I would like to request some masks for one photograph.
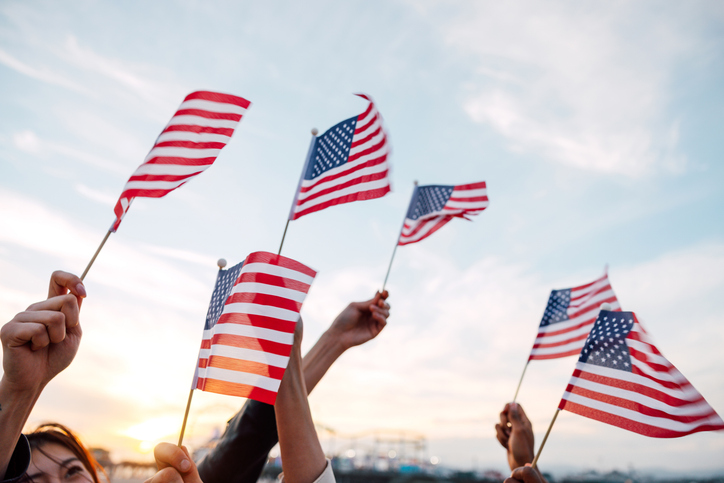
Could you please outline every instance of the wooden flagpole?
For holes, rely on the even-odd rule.
[[[181,429],[179,435],[178,446],[181,447],[183,440],[188,419],[189,412],[194,390],[194,385],[192,381],[192,386],[190,389],[186,407]],[[227,265],[227,261],[223,258],[221,258],[217,261],[217,265],[219,268],[219,272]],[[194,376],[193,380],[196,381],[196,373],[198,366],[198,358],[196,362],[196,367],[194,372]],[[217,277],[218,280],[218,274]]]
[[[85,280],[84,279],[97,257],[99,253],[108,239],[112,231],[109,229],[96,251],[92,258],[85,269],[80,278],[81,280]]]
[[[530,361],[530,358],[526,363],[525,365],[522,373],[513,399],[512,402],[516,402],[519,391],[520,388],[528,365]]]
[[[293,200],[288,218],[285,227],[279,249],[278,254],[279,256],[281,253],[289,224],[290,220],[291,221],[304,177],[308,167],[318,132],[317,128],[312,128],[311,133],[312,137],[303,169],[301,173],[297,188]]]
[[[384,292],[388,279],[391,269],[392,264],[396,253],[396,250],[399,244],[399,240],[401,235],[404,228],[404,224],[407,217],[407,211],[409,211],[409,206],[408,209],[405,213],[398,237],[393,250],[390,262],[388,266],[387,272],[385,276],[381,292]],[[416,188],[417,190],[418,183],[416,179],[414,182],[413,196],[412,194],[411,204],[414,199]]]
[[[189,392],[187,403],[182,425],[179,437],[178,446],[181,447],[182,445],[183,439],[188,418],[191,403],[194,390],[193,386]],[[198,365],[198,360],[197,363]]]
[[[561,410],[560,408],[557,408],[553,418],[548,428],[540,447],[539,448],[537,453],[531,464],[532,468],[535,469],[539,458],[543,448],[546,442],[557,417]]]

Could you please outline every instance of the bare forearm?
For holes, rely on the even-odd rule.
[[[276,421],[285,480],[288,483],[310,483],[316,480],[324,470],[326,465],[326,459],[318,439],[307,400],[307,391],[301,369],[301,358],[299,354],[293,354],[298,348],[295,347],[288,367],[281,384],[275,406]]]
[[[15,447],[19,439],[24,426],[41,391],[36,391],[19,393],[11,389],[0,379],[0,479],[3,479],[6,472]]]
[[[318,340],[309,352],[304,356],[302,365],[307,392],[310,393],[326,373],[332,365],[346,349],[339,341],[339,338],[327,331]]]

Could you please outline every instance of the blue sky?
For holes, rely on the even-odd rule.
[[[589,282],[609,264],[611,281],[624,309],[636,310],[663,351],[720,413],[724,410],[723,357],[724,222],[723,162],[724,7],[716,1],[575,3],[571,2],[290,2],[110,2],[86,0],[63,3],[6,1],[0,8],[0,313],[6,320],[42,296],[48,275],[56,267],[80,273],[113,219],[112,204],[185,94],[197,89],[220,90],[250,99],[252,106],[213,168],[162,200],[137,200],[89,274],[84,343],[74,367],[58,378],[39,404],[33,420],[56,419],[77,428],[92,442],[110,447],[119,455],[135,455],[141,441],[171,440],[183,406],[218,257],[236,263],[253,250],[276,250],[313,128],[324,129],[365,109],[355,92],[372,94],[384,118],[393,148],[393,193],[382,199],[336,207],[303,218],[291,224],[284,252],[321,272],[304,308],[307,347],[347,302],[367,298],[381,283],[414,182],[450,184],[487,180],[491,206],[471,223],[456,221],[421,243],[399,249],[390,280],[394,314],[380,339],[343,357],[311,398],[315,420],[348,433],[371,428],[396,428],[424,432],[444,465],[504,468],[504,458],[491,429],[500,407],[511,397],[550,290]],[[724,450],[723,434],[696,435],[673,441],[652,440],[564,413],[540,464],[605,468],[652,465],[665,459],[671,469],[723,469],[714,457]],[[573,359],[531,364],[520,396],[541,436],[572,370]],[[201,443],[230,416],[238,402],[222,396],[200,395],[189,443]]]

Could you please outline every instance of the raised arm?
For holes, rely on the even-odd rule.
[[[307,398],[307,391],[304,375],[302,371],[301,343],[302,335],[302,324],[301,319],[298,324],[288,366],[283,377],[278,393],[275,405],[275,410],[284,477],[284,481],[288,483],[311,483],[316,481],[326,469],[327,461],[320,444],[314,426]]]
[[[228,423],[226,430],[216,446],[199,464],[198,468],[202,479],[207,483],[255,483],[261,474],[269,452],[278,441],[274,407],[254,400],[248,400],[237,414]],[[350,303],[336,318],[304,358],[302,363],[305,384],[308,394],[314,388],[331,366],[347,349],[364,343],[376,337],[386,325],[390,307],[386,300],[389,294],[385,291],[366,301]]]
[[[80,278],[65,272],[55,272],[51,277],[48,299],[31,305],[27,310],[18,314],[0,330],[3,352],[3,375],[0,381],[0,477],[13,477],[7,470],[20,471],[14,467],[9,468],[14,450],[23,452],[28,449],[21,446],[27,442],[20,438],[22,429],[42,391],[49,381],[69,365],[77,352],[82,334],[79,322],[79,312],[82,299],[87,295]]]
[[[534,483],[538,481],[547,482],[539,472],[529,467],[534,458],[534,435],[532,425],[521,405],[514,402],[505,405],[500,414],[500,422],[495,425],[497,439],[506,450],[509,467],[513,471],[511,478],[530,483]]]
[[[303,370],[307,389],[310,393],[336,360],[348,349],[365,343],[377,337],[387,324],[387,320],[389,316],[390,306],[386,301],[389,292],[376,293],[372,299],[361,302],[352,302],[339,314],[303,359]]]

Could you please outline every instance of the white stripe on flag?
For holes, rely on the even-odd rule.
[[[210,340],[214,335],[223,334],[240,336],[265,340],[285,344],[292,346],[294,337],[293,333],[289,333],[270,329],[251,326],[242,324],[228,323],[217,323],[213,329],[209,330],[204,330],[203,338]]]
[[[240,348],[221,344],[214,344],[211,349],[200,349],[199,356],[200,359],[208,359],[211,355],[215,355],[265,364],[282,368],[287,368],[289,357],[264,352],[251,349]]]
[[[228,314],[239,313],[254,315],[260,315],[275,318],[292,322],[298,321],[300,317],[299,313],[295,311],[267,305],[262,305],[255,303],[229,303],[224,306],[222,315]]]
[[[281,297],[298,302],[303,302],[306,296],[306,293],[296,290],[262,283],[246,282],[235,284],[232,290],[231,294],[246,293],[253,293],[271,295]]]
[[[271,391],[278,392],[281,381],[276,379],[265,376],[214,367],[207,366],[206,370],[205,379],[213,379],[233,383],[244,384],[265,389]]]
[[[272,265],[267,263],[251,263],[244,266],[241,273],[262,273],[298,281],[309,285],[313,282],[314,278],[295,270],[276,265]]]

